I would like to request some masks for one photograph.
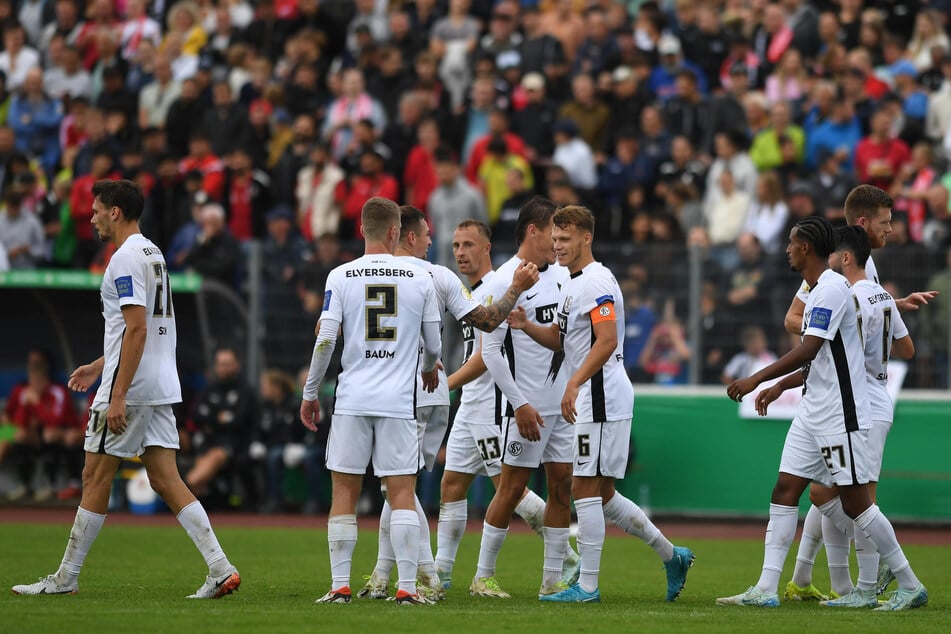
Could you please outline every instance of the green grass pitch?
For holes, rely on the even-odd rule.
[[[665,579],[661,564],[649,548],[634,538],[610,537],[605,545],[601,581],[603,601],[600,605],[540,605],[536,598],[542,558],[542,542],[532,534],[510,534],[500,557],[498,576],[514,599],[506,601],[470,598],[467,589],[477,558],[479,534],[467,534],[460,550],[454,588],[445,603],[430,607],[400,608],[383,601],[354,600],[350,605],[315,605],[313,601],[330,587],[326,534],[319,529],[223,528],[218,531],[221,542],[242,573],[243,585],[238,593],[218,601],[188,601],[183,598],[202,583],[205,569],[198,553],[180,528],[113,526],[107,524],[86,563],[77,596],[22,597],[0,592],[0,632],[172,632],[177,634],[207,632],[354,632],[363,633],[496,632],[805,632],[810,630],[846,632],[951,632],[951,547],[909,546],[905,550],[930,592],[929,607],[904,613],[834,610],[813,604],[786,603],[774,610],[717,607],[714,597],[739,592],[757,580],[762,557],[762,541],[676,540],[694,549],[698,557],[682,596],[673,604],[664,602]],[[68,525],[0,525],[0,586],[29,582],[56,569],[67,537]],[[354,586],[371,569],[376,549],[376,533],[363,531],[354,559]],[[829,587],[823,554],[818,556],[816,579],[820,589]],[[782,583],[791,577],[795,544]]]

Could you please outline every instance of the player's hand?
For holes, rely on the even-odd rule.
[[[317,426],[320,420],[320,409],[316,399],[314,400],[302,400],[300,411],[300,419],[303,425],[311,431],[317,431]]]
[[[561,401],[561,412],[566,421],[572,424],[576,422],[577,411],[575,406],[578,394],[578,387],[569,382],[567,385]]]
[[[539,279],[538,267],[534,263],[523,260],[518,266],[514,272],[512,285],[518,289],[520,293],[525,291],[532,287]]]
[[[106,416],[108,429],[113,433],[117,435],[122,434],[125,430],[127,425],[126,416],[126,405],[125,398],[113,396],[110,402]]]
[[[423,387],[426,392],[433,393],[437,388],[439,383],[438,372],[438,366],[429,372],[423,371],[422,370],[421,375],[423,382]]]
[[[902,299],[896,301],[899,310],[903,312],[918,310],[922,305],[927,305],[939,292],[934,290],[932,291],[925,291],[915,292]]]
[[[757,383],[749,377],[748,378],[737,380],[731,383],[727,388],[727,393],[730,399],[738,402],[742,402],[742,397],[751,392],[757,387],[758,383]]]
[[[68,380],[68,387],[72,390],[79,392],[85,392],[98,380],[100,373],[99,369],[93,364],[87,364],[79,367],[73,371]]]
[[[537,441],[541,440],[541,427],[544,427],[544,420],[534,407],[527,403],[515,410],[515,419],[519,432],[526,440],[533,441]]]
[[[510,328],[518,330],[524,329],[527,322],[527,314],[522,306],[518,306],[512,310],[506,320]]]
[[[766,416],[768,405],[776,400],[782,395],[783,391],[779,388],[778,384],[770,387],[759,392],[755,401],[755,409],[760,416]]]

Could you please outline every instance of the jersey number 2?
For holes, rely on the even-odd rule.
[[[388,316],[396,316],[397,312],[396,298],[397,292],[395,285],[378,285],[366,285],[365,289],[366,297],[365,316],[367,341],[392,341],[396,339],[396,327],[383,327],[380,322],[381,317]]]

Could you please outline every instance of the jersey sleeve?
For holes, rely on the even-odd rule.
[[[903,319],[895,301],[893,299],[889,301],[889,306],[891,310],[892,330],[892,339],[902,339],[910,334],[909,330]]]
[[[804,304],[808,302],[808,300],[810,289],[809,285],[804,279],[802,283],[797,291],[795,296],[803,302]]]
[[[834,339],[840,327],[847,310],[848,303],[852,298],[838,288],[830,284],[825,284],[810,292],[810,304],[807,304],[808,321],[804,335],[816,336],[830,341]]]
[[[324,298],[321,318],[327,318],[332,319],[341,324],[343,320],[343,311],[342,307],[343,297],[342,287],[340,283],[342,279],[338,269],[334,269],[328,276],[325,286]]]
[[[585,287],[582,299],[582,304],[579,308],[581,312],[587,314],[600,307],[606,304],[614,304],[619,298],[615,297],[616,292],[613,278],[606,274],[594,276]]]
[[[439,311],[438,303],[436,300],[435,289],[432,277],[427,275],[422,278],[425,280],[425,296],[422,315],[422,322],[439,322],[442,318]]]
[[[445,307],[456,320],[460,320],[479,306],[478,302],[473,298],[471,292],[464,286],[459,278],[447,268],[442,266],[436,266],[433,270],[437,273],[433,276],[437,291],[445,300]]]
[[[121,253],[116,252],[110,263],[112,282],[116,291],[120,307],[130,305],[147,306],[148,276],[153,274],[147,263],[136,259],[126,252]]]

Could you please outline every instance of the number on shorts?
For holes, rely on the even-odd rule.
[[[579,457],[590,457],[590,435],[588,434],[578,435],[578,453]]]
[[[397,312],[396,298],[397,294],[395,285],[373,284],[366,286],[366,299],[367,303],[365,307],[366,341],[392,341],[396,339],[396,327],[384,327],[379,323],[382,316],[395,316]],[[372,306],[370,302],[375,302]]]
[[[484,461],[488,461],[498,459],[501,454],[501,450],[499,441],[497,437],[491,437],[484,439],[479,439],[477,442],[481,456]]]
[[[832,453],[834,452],[838,454],[840,467],[845,465],[844,450],[842,444],[837,446],[832,446],[822,447],[821,450],[828,468],[832,470],[836,468],[832,461]]]

